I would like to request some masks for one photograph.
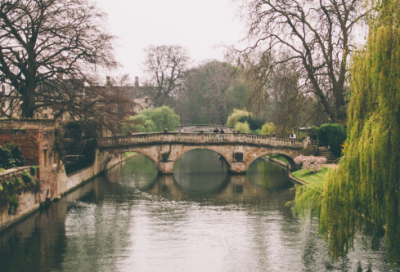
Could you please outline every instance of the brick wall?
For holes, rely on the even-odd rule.
[[[57,153],[54,149],[56,123],[51,120],[11,120],[0,120],[0,146],[9,143],[14,143],[20,146],[20,149],[26,161],[26,165],[38,165],[39,167],[38,179],[40,180],[41,186],[40,200],[43,201],[47,198],[54,198],[57,193],[57,177],[58,157]]]

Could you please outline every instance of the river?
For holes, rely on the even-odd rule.
[[[332,261],[326,244],[318,235],[318,228],[316,220],[303,221],[295,216],[286,203],[294,199],[295,191],[286,169],[261,159],[257,160],[250,166],[247,175],[228,175],[225,163],[213,152],[205,150],[197,150],[186,153],[177,163],[172,176],[158,176],[155,168],[150,160],[140,155],[115,167],[104,176],[95,178],[42,211],[38,212],[0,233],[0,272],[24,271],[208,271],[356,271],[359,261],[365,271],[371,265],[371,271],[390,271],[387,266],[384,247],[374,252],[367,250],[362,236],[355,239],[354,251],[337,261]]]

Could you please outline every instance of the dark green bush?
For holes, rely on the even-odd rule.
[[[248,116],[243,116],[238,119],[238,122],[244,123],[246,120],[250,127],[250,130],[256,130],[261,129],[265,122],[265,120],[257,119],[250,115]]]
[[[342,146],[346,139],[347,135],[345,130],[344,127],[338,124],[324,124],[317,128],[316,129],[317,136],[319,142],[330,146],[330,149],[335,156],[340,157],[341,155]]]
[[[29,172],[25,170],[23,173],[23,174],[22,178],[25,183],[29,183],[32,179],[31,175],[28,173]]]
[[[15,167],[23,166],[25,163],[25,161],[22,155],[22,153],[17,145],[13,144],[8,144],[4,146],[0,146],[0,168],[9,169]]]
[[[21,178],[17,177],[16,179],[15,177],[14,184],[18,183],[16,184],[22,184],[23,182],[23,180]]]
[[[18,207],[19,206],[18,197],[17,195],[14,195],[9,198],[9,209],[8,213],[10,214],[14,212]]]
[[[31,166],[31,175],[36,175],[37,172],[39,168],[39,166]]]

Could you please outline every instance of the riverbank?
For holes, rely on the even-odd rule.
[[[66,174],[64,167],[62,167],[55,177],[57,187],[59,194],[52,199],[47,197],[45,198],[41,197],[41,192],[27,191],[17,196],[18,207],[15,212],[9,213],[9,204],[4,207],[0,212],[0,232],[6,229],[37,211],[43,203],[48,203],[51,201],[59,201],[61,197],[75,190],[102,173],[97,161],[95,161],[92,165],[69,175]],[[0,184],[3,188],[3,183],[22,177],[24,171],[30,171],[31,166],[25,166],[23,167],[9,169],[4,172],[0,173]],[[134,157],[139,154],[132,152],[125,152],[127,153],[117,155],[113,159],[109,161],[107,165],[104,169],[107,170]]]
[[[312,170],[308,170],[304,171],[304,174],[302,169],[295,171],[289,174],[289,177],[299,183],[303,185],[306,185],[313,182],[313,186],[320,187],[322,188],[324,184],[325,178],[329,170],[329,167],[325,166],[323,166],[320,170],[314,173]]]
[[[325,164],[320,171],[314,173],[312,170],[304,171],[304,174],[302,169],[289,173],[289,178],[298,184],[305,185],[312,183],[316,186],[322,188],[324,184],[325,178],[328,172],[329,168],[334,168],[338,166],[335,164]],[[266,156],[263,158],[286,168],[289,168],[288,162],[282,155],[275,155]]]

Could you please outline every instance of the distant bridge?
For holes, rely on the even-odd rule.
[[[163,133],[159,133],[137,134],[127,136],[102,138],[98,141],[100,152],[102,152],[103,164],[103,168],[115,155],[126,152],[136,152],[144,155],[152,161],[160,174],[172,174],[176,161],[184,154],[189,151],[197,149],[206,149],[211,150],[221,155],[226,161],[229,167],[229,171],[233,173],[245,173],[252,162],[265,155],[272,154],[280,154],[287,158],[291,168],[296,170],[297,166],[293,160],[303,149],[307,147],[307,142],[303,140],[283,138],[246,134],[225,134],[203,133],[191,133],[173,132]]]

